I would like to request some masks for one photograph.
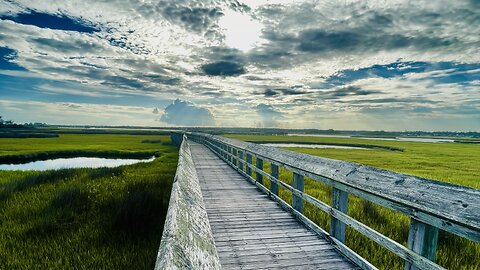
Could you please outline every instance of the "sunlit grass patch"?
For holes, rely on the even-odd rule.
[[[58,144],[50,142],[35,147],[16,145],[33,151],[52,150],[75,150],[75,141],[79,148],[102,151],[157,152],[161,153],[154,161],[115,168],[81,169],[71,169],[41,172],[37,171],[0,171],[0,253],[0,269],[153,269],[161,237],[173,179],[178,159],[177,147],[169,145],[142,143],[146,136],[100,135],[68,135],[69,139],[65,139],[62,134],[58,139]],[[164,142],[170,139],[166,136],[151,136]],[[51,139],[38,139],[37,143]]]

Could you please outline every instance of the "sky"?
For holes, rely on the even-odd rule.
[[[16,122],[45,122],[51,124],[94,125],[260,127],[378,130],[480,131],[480,0],[396,1],[375,1],[193,0],[51,0],[47,1],[1,0],[0,5],[0,115]]]

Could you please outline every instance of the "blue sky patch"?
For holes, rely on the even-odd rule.
[[[88,33],[98,32],[99,30],[91,25],[87,22],[80,18],[74,18],[66,16],[62,14],[52,14],[42,13],[31,10],[27,13],[21,13],[14,16],[8,15],[4,15],[0,16],[0,19],[5,20],[10,20],[15,22],[21,24],[33,25],[42,28],[47,28],[57,30],[61,30],[81,32]]]
[[[71,82],[64,82],[39,78],[27,78],[0,74],[0,100],[33,100],[41,102],[70,102],[77,103],[104,104],[106,100],[113,105],[130,105],[133,103],[148,107],[163,106],[168,105],[170,101],[166,101],[158,98],[153,98],[148,96],[123,93],[121,94],[100,92],[106,96],[92,96],[79,94],[80,91],[87,91],[83,85]],[[60,89],[65,89],[65,91],[55,92],[42,89],[42,85],[47,85],[54,88]],[[75,89],[79,91],[69,93],[68,89]]]
[[[468,82],[480,79],[480,74],[477,72],[470,72],[468,71],[480,69],[480,63],[470,64],[464,64],[452,62],[439,62],[435,63],[427,62],[396,62],[386,65],[374,65],[369,67],[358,69],[349,69],[341,71],[327,78],[322,86],[328,88],[344,85],[359,80],[373,77],[388,78],[400,77],[409,73],[422,73],[430,71],[440,71],[445,70],[445,73],[433,77],[429,76],[428,79],[432,79],[436,83],[449,83],[468,84]]]
[[[15,59],[17,54],[16,55],[16,51],[6,47],[0,47],[0,70],[25,70],[24,68],[11,61]]]

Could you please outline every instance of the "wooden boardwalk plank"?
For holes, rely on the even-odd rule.
[[[221,264],[224,269],[359,269],[343,256],[324,239],[309,230],[258,189],[204,146],[196,143],[191,143],[191,151],[199,179],[207,212]]]

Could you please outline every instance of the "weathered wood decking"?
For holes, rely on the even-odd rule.
[[[218,157],[205,146],[191,142],[191,152],[199,180],[204,202],[218,254],[223,269],[359,269],[342,255],[324,239],[308,229],[293,216],[285,211],[276,203],[250,183],[241,175]]]

